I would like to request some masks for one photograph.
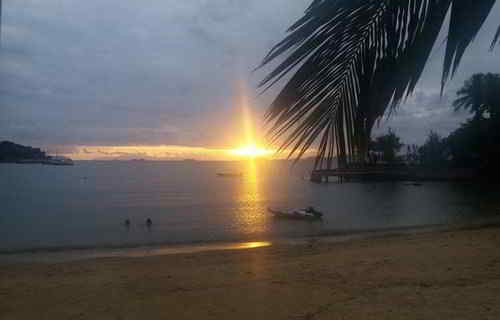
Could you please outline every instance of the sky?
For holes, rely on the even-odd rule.
[[[227,151],[249,143],[249,135],[262,144],[263,116],[267,106],[279,90],[279,86],[264,95],[259,95],[255,85],[266,75],[266,70],[252,71],[271,47],[285,36],[286,28],[301,15],[311,0],[271,0],[261,1],[209,0],[151,0],[147,1],[125,0],[3,0],[2,48],[0,54],[0,139],[41,147],[52,153],[66,154],[76,159],[127,159],[131,158],[174,159],[190,158],[211,160],[231,158],[234,154]],[[476,40],[467,53],[455,78],[448,85],[442,98],[439,93],[441,69],[444,45],[437,45],[414,95],[389,119],[384,119],[375,130],[374,135],[384,133],[389,126],[407,143],[423,143],[429,131],[433,130],[444,136],[459,126],[469,116],[464,113],[455,113],[450,106],[458,87],[471,75],[478,72],[500,72],[500,48],[493,52],[488,50],[500,17],[499,1]]]

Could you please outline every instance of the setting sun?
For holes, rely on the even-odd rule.
[[[250,145],[243,146],[232,150],[231,149],[231,154],[240,156],[253,157],[260,157],[270,155],[275,151],[272,150],[263,148],[258,146],[254,144]]]
[[[274,150],[269,149],[259,146],[258,142],[259,138],[255,136],[254,125],[252,121],[251,107],[248,100],[248,95],[246,91],[244,83],[240,83],[240,99],[239,103],[242,111],[243,129],[244,139],[240,147],[233,149],[229,149],[229,154],[233,156],[252,158],[264,157],[274,154]]]

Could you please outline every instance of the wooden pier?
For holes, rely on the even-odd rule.
[[[386,174],[386,170],[366,169],[339,169],[323,170],[316,170],[312,171],[311,176],[311,181],[315,183],[326,183],[330,181],[330,178],[335,178],[341,183],[346,181],[355,180],[375,180],[386,179],[390,178]]]
[[[320,183],[329,182],[330,178],[334,178],[341,183],[349,181],[449,181],[472,180],[477,176],[476,170],[458,169],[441,169],[437,170],[432,168],[412,167],[367,167],[365,168],[341,168],[326,170],[312,170],[310,180],[315,183]]]

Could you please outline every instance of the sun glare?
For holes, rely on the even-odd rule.
[[[273,151],[268,149],[262,148],[254,144],[250,145],[243,146],[232,150],[231,149],[231,154],[239,156],[251,157],[253,158],[257,157],[261,157],[270,155],[274,152]]]
[[[233,156],[244,157],[253,159],[255,158],[268,156],[272,155],[275,151],[259,146],[258,142],[259,140],[255,134],[254,125],[252,121],[252,117],[250,104],[248,98],[245,87],[245,85],[242,81],[240,84],[240,99],[239,103],[242,111],[243,129],[244,139],[240,147],[233,149],[229,149],[229,154]]]

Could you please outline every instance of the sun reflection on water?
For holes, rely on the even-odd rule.
[[[154,256],[176,254],[181,254],[203,252],[209,251],[232,250],[254,249],[272,246],[272,243],[267,241],[251,241],[253,242],[229,243],[212,244],[198,245],[191,245],[169,246],[143,249],[145,248],[119,250],[108,252],[104,252],[98,255],[96,253],[94,257],[107,257],[118,256],[135,257]]]
[[[261,181],[258,176],[258,169],[257,160],[253,159],[249,159],[245,165],[245,169],[246,169],[241,189],[239,195],[239,201],[241,204],[238,214],[239,225],[243,228],[242,232],[247,233],[256,233],[265,231],[267,219],[261,204],[262,200],[259,183]]]
[[[248,160],[248,180],[247,180],[252,188],[252,191],[254,191],[254,193],[257,193],[257,170],[256,161],[255,159],[252,159]]]
[[[271,246],[272,244],[271,242],[263,241],[256,241],[252,242],[248,242],[235,245],[234,249],[249,249],[265,247]]]

